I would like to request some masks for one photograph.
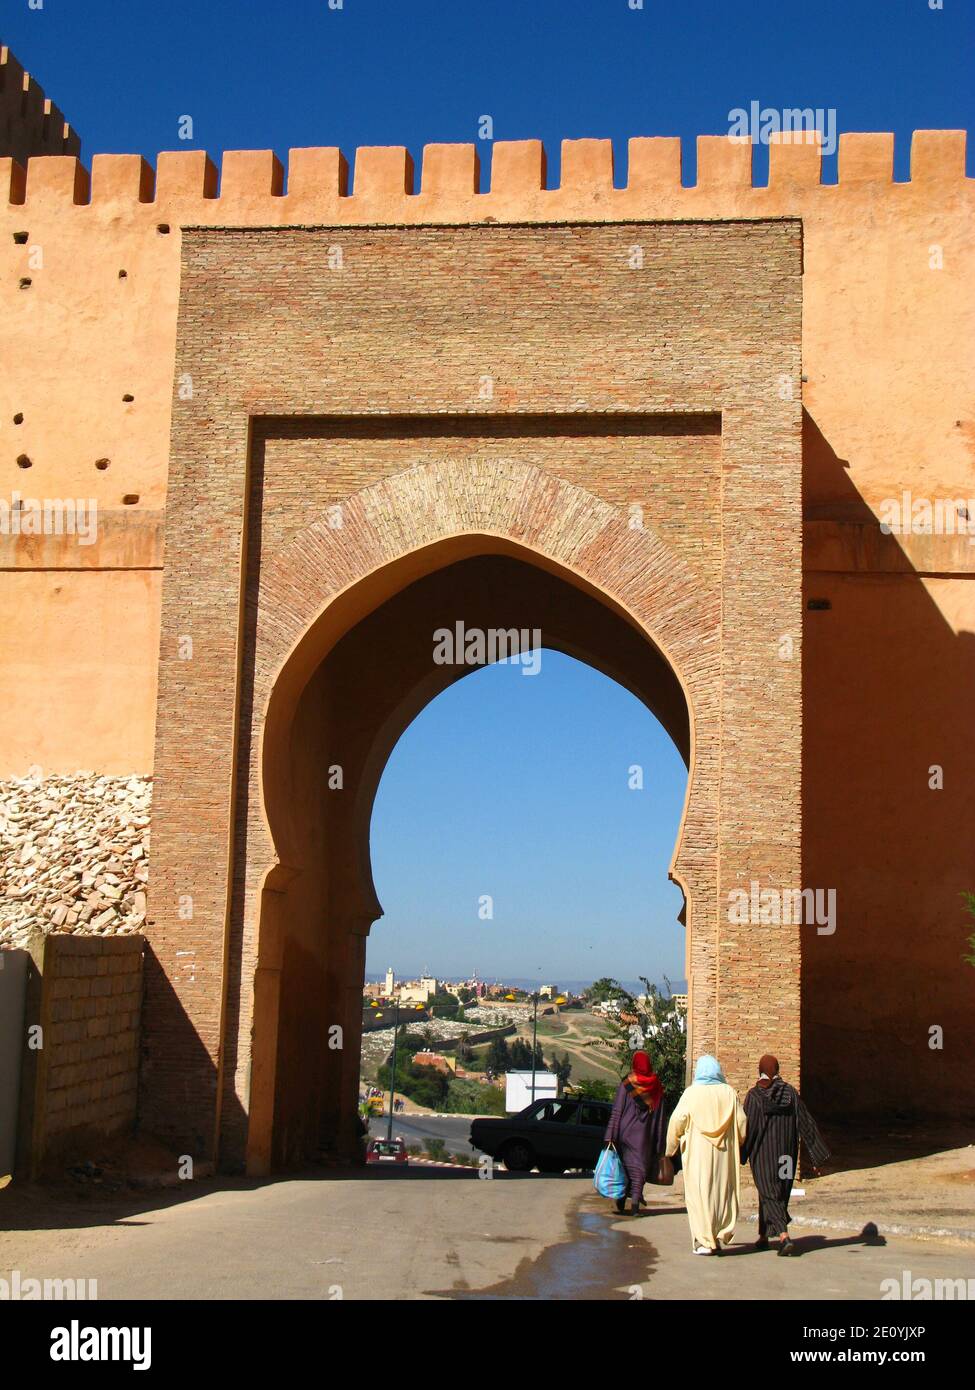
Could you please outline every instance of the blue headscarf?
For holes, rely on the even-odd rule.
[[[704,1054],[697,1061],[694,1078],[694,1084],[712,1085],[725,1083],[725,1078],[720,1065],[716,1058],[709,1054]]]

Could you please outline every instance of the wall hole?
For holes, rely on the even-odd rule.
[[[23,421],[24,418],[23,413],[19,412],[13,416],[13,423],[16,425],[20,425]]]
[[[130,403],[134,401],[134,396],[130,393],[125,393],[122,398],[123,402]]]
[[[170,231],[170,226],[166,223],[157,224],[157,232],[162,235],[167,235]]]
[[[109,467],[110,461],[106,456],[95,460],[95,466],[97,470],[104,471]]]
[[[138,503],[139,499],[139,495],[130,493],[124,495],[122,499],[124,505],[134,505]]]
[[[18,467],[22,469],[29,469],[32,465],[32,460],[25,454],[20,454],[17,458]]]
[[[19,286],[22,290],[30,287],[32,283],[31,278],[26,277],[22,277],[19,282]]]
[[[13,239],[15,244],[22,245],[26,244],[28,240],[28,231],[19,231],[13,233]]]

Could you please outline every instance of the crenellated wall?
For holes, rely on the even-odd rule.
[[[806,516],[809,523],[868,521],[884,498],[904,491],[957,497],[970,494],[975,427],[970,378],[971,343],[975,340],[975,223],[963,132],[919,132],[913,138],[910,182],[892,182],[893,136],[851,133],[840,137],[838,184],[820,184],[820,150],[813,143],[772,143],[768,188],[751,186],[751,147],[719,136],[699,139],[697,186],[682,188],[680,141],[662,138],[631,139],[627,187],[614,188],[611,143],[599,140],[563,141],[561,187],[545,189],[545,152],[539,141],[501,142],[493,146],[490,190],[478,194],[478,153],[473,145],[428,145],[418,177],[403,148],[360,148],[352,181],[338,149],[292,149],[287,176],[271,151],[228,151],[220,172],[203,151],[162,153],[155,171],[139,156],[95,155],[90,175],[74,156],[0,160],[0,186],[10,198],[2,213],[0,440],[1,495],[97,499],[98,540],[80,545],[75,537],[0,535],[2,650],[0,692],[21,714],[0,736],[0,774],[22,775],[32,764],[57,773],[85,766],[116,774],[151,771],[163,512],[172,399],[181,225],[336,225],[802,216],[805,238],[803,401],[807,416]],[[952,539],[918,537],[887,545],[892,566],[903,552],[926,573],[971,573],[975,549]],[[828,540],[851,566],[858,534],[822,537],[813,529],[814,560]],[[28,606],[38,617],[26,632],[15,618]],[[931,269],[932,246],[941,247],[942,269]]]
[[[79,156],[81,142],[57,106],[47,97],[35,79],[25,71],[7,47],[0,45],[0,156],[9,156],[22,164],[31,157],[42,155],[60,155]]]
[[[343,225],[801,216],[804,224],[804,404],[808,419],[806,520],[868,521],[883,499],[904,490],[957,497],[970,493],[975,426],[970,377],[971,344],[975,339],[975,201],[965,167],[964,132],[916,132],[909,183],[892,182],[893,136],[851,133],[840,137],[838,184],[820,184],[820,150],[813,144],[773,143],[768,187],[751,187],[751,147],[720,136],[698,140],[698,185],[682,188],[678,139],[631,139],[627,187],[615,189],[610,141],[563,141],[561,187],[545,189],[545,154],[540,141],[500,142],[493,147],[490,190],[477,194],[478,160],[475,146],[429,145],[417,176],[405,148],[364,148],[357,152],[352,180],[338,149],[295,149],[290,155],[286,193],[282,165],[269,150],[227,152],[220,173],[202,150],[160,154],[155,171],[139,156],[95,155],[90,175],[74,156],[0,160],[2,280],[0,416],[0,493],[98,500],[98,537],[90,545],[57,536],[0,536],[0,568],[19,574],[5,584],[4,616],[28,603],[50,617],[3,652],[4,681],[15,680],[25,724],[0,736],[0,774],[23,774],[33,761],[55,772],[90,765],[107,772],[150,771],[153,693],[141,685],[136,708],[124,706],[129,736],[120,742],[115,720],[102,720],[102,691],[132,678],[131,663],[153,665],[173,383],[181,225]],[[65,612],[67,664],[78,666],[106,628],[83,617],[105,609],[102,582],[109,584],[127,642],[98,651],[102,685],[90,670],[81,702],[54,665],[45,625]],[[932,573],[970,572],[974,548],[920,537],[900,546]],[[51,737],[50,708],[58,708],[60,737]],[[943,268],[930,268],[937,246]]]
[[[478,150],[472,145],[428,145],[418,171],[402,148],[360,148],[350,170],[338,149],[292,149],[286,172],[271,151],[228,151],[219,170],[203,151],[162,153],[154,170],[139,156],[95,155],[90,172],[69,155],[0,161],[0,496],[97,500],[97,538],[0,534],[0,697],[12,715],[0,731],[0,775],[47,772],[149,773],[152,763],[165,509],[183,226],[328,226],[341,253],[343,228],[376,224],[550,223],[797,217],[803,222],[803,488],[807,611],[804,632],[804,856],[807,883],[837,888],[843,915],[836,937],[805,937],[805,1078],[815,1097],[817,1056],[834,1089],[823,1103],[862,1107],[870,1088],[844,1065],[852,1047],[865,1067],[894,1067],[917,1082],[914,1102],[943,1107],[968,1077],[958,1052],[927,1056],[927,1026],[940,1025],[956,1043],[971,1021],[971,998],[961,956],[960,889],[975,886],[970,827],[975,817],[975,760],[969,735],[975,674],[975,546],[959,535],[884,536],[877,525],[882,503],[892,497],[975,499],[975,181],[965,177],[965,133],[921,130],[913,136],[910,180],[894,183],[892,134],[842,134],[837,184],[822,184],[820,151],[814,143],[772,142],[768,187],[752,187],[751,146],[717,136],[699,138],[696,186],[683,187],[678,139],[631,139],[626,187],[615,188],[611,144],[600,140],[563,141],[560,187],[545,188],[545,150],[537,140],[493,144],[489,188],[479,194]],[[932,764],[943,768],[943,790],[928,786]]]

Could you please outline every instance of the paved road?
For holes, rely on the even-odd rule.
[[[416,1143],[422,1146],[427,1138],[442,1138],[449,1153],[476,1153],[468,1141],[472,1116],[435,1116],[399,1114],[393,1116],[393,1135],[404,1139],[408,1145]],[[382,1118],[373,1116],[369,1125],[370,1134],[375,1137],[385,1137],[388,1129],[388,1115]]]
[[[100,1299],[274,1299],[343,1297],[347,1299],[709,1299],[879,1299],[886,1278],[969,1278],[973,1271],[972,1247],[894,1238],[887,1244],[870,1244],[855,1231],[800,1235],[801,1258],[787,1261],[751,1249],[755,1225],[741,1224],[742,1243],[721,1260],[692,1256],[686,1218],[673,1194],[653,1203],[646,1217],[618,1220],[583,1178],[499,1174],[487,1181],[462,1170],[420,1169],[292,1178],[266,1182],[194,1183],[192,1189],[108,1204],[100,1199],[60,1206],[42,1194],[0,1192],[0,1277],[97,1278]]]

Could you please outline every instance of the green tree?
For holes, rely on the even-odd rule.
[[[622,999],[630,997],[620,983],[616,979],[609,977],[601,977],[585,990],[582,997],[590,1005],[613,999]]]
[[[598,1079],[585,1079],[576,1083],[573,1088],[573,1094],[580,1098],[612,1102],[615,1097],[617,1087],[615,1083]]]
[[[510,1044],[510,1069],[515,1070],[530,1070],[532,1061],[532,1049],[526,1040],[517,1037]]]
[[[555,1073],[558,1078],[560,1087],[564,1088],[568,1083],[570,1079],[572,1071],[572,1064],[567,1052],[565,1053],[560,1062],[557,1053],[553,1052],[549,1066],[549,1069]]]
[[[486,1057],[486,1049],[482,1047],[474,1048],[467,1044],[468,1051],[464,1062],[464,1066],[466,1070],[474,1072],[483,1072],[487,1066]]]
[[[640,1049],[647,1051],[666,1094],[668,1107],[672,1109],[685,1087],[686,1063],[686,1015],[675,1002],[668,982],[666,996],[645,978],[640,977],[646,994],[642,1003],[629,993],[624,992],[624,1011],[637,1016],[637,1023],[613,1022],[613,1032],[616,1037],[616,1050],[622,1076],[629,1072],[633,1051]]]
[[[427,1006],[437,1018],[448,1019],[455,1019],[460,1009],[460,1001],[454,994],[441,990],[429,998]]]
[[[439,1109],[448,1096],[449,1082],[448,1076],[428,1066],[417,1066],[413,1065],[408,1080],[409,1089],[404,1092],[417,1103],[431,1109]]]
[[[413,1060],[414,1054],[428,1046],[427,1040],[421,1035],[408,1033],[404,1024],[397,1030],[395,1047],[396,1051],[396,1064],[395,1087],[397,1094],[408,1097],[417,1103],[431,1109],[437,1109],[447,1097],[449,1077],[429,1066],[416,1064]],[[384,1089],[389,1089],[392,1078],[391,1056],[377,1070],[377,1084]]]
[[[489,1047],[487,1057],[487,1066],[495,1075],[512,1070],[510,1049],[506,1038],[502,1037],[494,1038]]]
[[[504,1115],[504,1093],[494,1086],[477,1082],[469,1079],[454,1079],[450,1081],[448,1096],[444,1107],[452,1113],[478,1115]]]

